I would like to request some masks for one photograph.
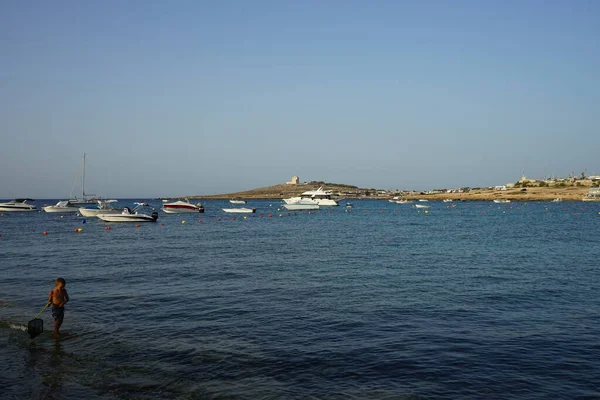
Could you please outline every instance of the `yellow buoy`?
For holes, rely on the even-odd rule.
[[[181,223],[184,224],[187,222],[184,220],[183,219]]]

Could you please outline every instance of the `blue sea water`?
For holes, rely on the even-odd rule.
[[[95,219],[40,213],[4,213],[0,218],[0,386],[3,398],[270,399],[600,399],[600,203],[513,203],[500,205],[488,202],[430,203],[427,211],[377,200],[353,200],[352,210],[341,207],[309,213],[285,213],[274,200],[248,202],[258,213],[246,217],[222,213],[225,201],[205,201],[206,214],[170,216],[161,212],[157,223],[107,225]],[[57,276],[65,277],[70,296],[60,341],[52,340],[50,311],[43,313],[46,331],[32,342],[23,329],[43,306]]]

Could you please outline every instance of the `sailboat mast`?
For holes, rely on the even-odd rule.
[[[83,165],[82,172],[83,170],[82,179],[82,201],[86,200],[85,199],[85,159],[86,153],[83,153]]]

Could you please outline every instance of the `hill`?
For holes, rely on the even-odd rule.
[[[340,194],[346,196],[358,195],[368,189],[360,189],[355,186],[342,184],[328,183],[317,181],[301,184],[281,184],[254,189],[246,191],[232,193],[212,195],[207,195],[189,196],[189,198],[198,199],[230,199],[234,198],[251,199],[277,199],[297,196],[306,191],[318,189],[320,186],[325,190],[331,191],[336,194]]]

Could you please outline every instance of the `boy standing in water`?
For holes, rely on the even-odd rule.
[[[64,305],[69,301],[69,297],[65,287],[66,285],[64,278],[56,278],[55,285],[54,289],[49,292],[49,296],[48,303],[52,305],[52,314],[54,318],[54,327],[53,336],[58,337],[58,333],[63,321],[64,317]]]

